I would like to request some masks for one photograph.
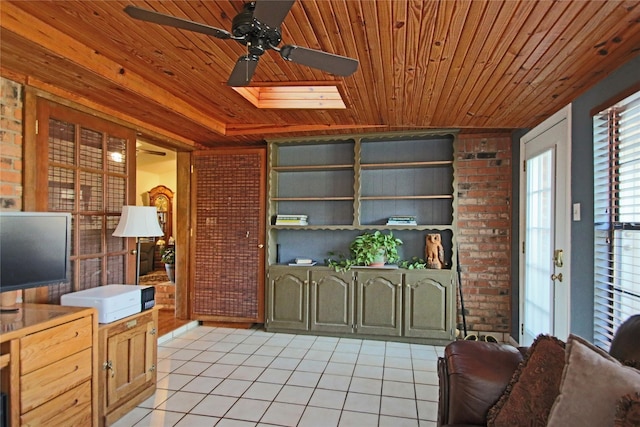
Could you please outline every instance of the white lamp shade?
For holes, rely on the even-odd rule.
[[[164,235],[159,223],[157,215],[157,210],[155,206],[123,206],[122,213],[119,223],[113,233],[113,236],[120,237],[156,237]]]

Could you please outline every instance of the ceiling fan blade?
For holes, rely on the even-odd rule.
[[[124,12],[128,14],[132,18],[162,25],[170,26],[182,29],[200,33],[222,39],[229,39],[233,37],[228,31],[203,24],[180,18],[158,12],[148,10],[129,5],[124,8]]]
[[[138,149],[135,150],[138,152],[148,154],[160,156],[166,156],[166,152],[151,150],[138,148]]]
[[[228,86],[237,87],[247,86],[250,82],[258,64],[259,57],[255,55],[244,55],[239,58],[228,80],[227,84]]]
[[[319,69],[337,75],[344,76],[348,76],[354,73],[358,67],[359,62],[355,59],[308,48],[292,45],[285,45],[280,50],[280,54],[284,59],[304,65]]]
[[[295,0],[256,0],[253,16],[256,20],[267,25],[272,28],[279,27],[295,2]]]

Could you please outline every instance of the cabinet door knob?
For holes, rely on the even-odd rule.
[[[111,370],[111,376],[112,378],[115,377],[115,371],[111,360],[107,360],[109,361],[103,363],[103,370]]]

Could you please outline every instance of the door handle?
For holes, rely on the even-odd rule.
[[[563,280],[563,274],[561,273],[557,274],[559,275],[553,274],[551,275],[551,279],[554,281],[558,280],[560,282],[564,281]]]
[[[556,267],[563,267],[563,251],[562,249],[558,249],[554,251],[554,255],[553,260]]]

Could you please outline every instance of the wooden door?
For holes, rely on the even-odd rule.
[[[214,322],[264,323],[264,288],[265,196],[266,150],[259,148],[245,149],[224,149],[203,151],[194,153],[192,212],[196,215],[193,220],[192,259],[191,302],[191,319]]]

